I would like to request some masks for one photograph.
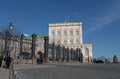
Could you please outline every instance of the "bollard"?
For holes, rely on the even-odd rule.
[[[16,74],[17,76],[17,71],[14,70],[13,61],[12,61],[10,66],[9,73],[9,79],[20,79],[18,78],[17,78]]]

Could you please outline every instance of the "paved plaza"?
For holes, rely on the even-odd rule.
[[[17,73],[17,78],[20,79],[119,79],[120,77],[120,64],[88,64],[72,63],[49,63],[47,64],[34,65],[30,64],[14,65],[15,70]],[[8,78],[9,76],[9,69],[0,68],[0,79],[10,79]]]
[[[0,79],[9,79],[9,69],[1,68],[0,69]]]
[[[35,65],[37,66],[33,65],[23,65],[19,67],[20,66],[16,66],[16,69],[15,69],[17,72],[17,77],[19,77],[19,79],[119,79],[120,77],[120,64],[84,64],[76,63],[70,64],[60,63],[58,64],[49,64]]]

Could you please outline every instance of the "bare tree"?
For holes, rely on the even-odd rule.
[[[9,46],[8,43],[10,44],[11,41],[17,40],[18,41],[21,35],[21,33],[14,27],[12,23],[11,23],[6,27],[0,27],[0,41],[2,41],[1,46],[3,47],[0,48],[2,51],[0,52],[3,52],[2,48],[3,50],[4,48],[4,55],[6,52],[10,52],[14,49],[13,48],[12,46],[9,50],[8,48],[10,48],[6,46]]]

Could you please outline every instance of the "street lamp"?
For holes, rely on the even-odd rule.
[[[34,32],[32,35],[32,52],[31,56],[33,64],[37,63],[36,62],[36,60],[34,56],[35,55],[36,43],[36,34]]]
[[[33,57],[35,55],[36,43],[36,34],[34,32],[32,35],[32,53],[31,57]]]
[[[11,37],[11,32],[12,34],[11,29],[13,29],[13,26],[11,22],[9,25],[9,27],[5,32],[5,50],[4,48],[5,55],[6,59],[7,58],[9,53],[9,44]]]
[[[9,30],[14,28],[14,27],[12,23],[10,23],[9,26]]]
[[[48,41],[49,39],[47,35],[45,35],[44,38],[44,56],[45,62],[47,62],[48,54],[48,43],[49,45]]]

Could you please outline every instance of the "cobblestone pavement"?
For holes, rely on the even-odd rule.
[[[72,64],[67,64],[61,63],[63,64],[47,64],[35,66],[33,65],[30,67],[24,68],[24,66],[22,70],[22,66],[20,69],[16,69],[17,73],[17,77],[19,77],[19,79],[119,79],[120,77],[120,64],[74,64],[76,63]]]

